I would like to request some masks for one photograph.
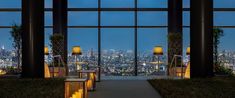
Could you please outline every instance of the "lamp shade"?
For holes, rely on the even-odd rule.
[[[49,49],[46,45],[44,48],[44,54],[47,55],[49,54]]]
[[[153,54],[156,55],[163,55],[163,48],[160,46],[155,46],[153,50]]]
[[[189,55],[190,55],[190,47],[188,47],[186,51],[186,54]]]
[[[72,49],[72,55],[81,55],[82,53],[81,47],[79,46],[74,46]]]

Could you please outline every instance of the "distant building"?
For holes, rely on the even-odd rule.
[[[218,58],[219,60],[225,68],[228,68],[233,70],[235,74],[235,51],[230,51],[224,50],[220,52],[219,53],[219,57]]]
[[[16,66],[16,62],[18,62],[17,56],[15,51],[13,50],[6,50],[4,44],[0,49],[0,67],[12,66]]]

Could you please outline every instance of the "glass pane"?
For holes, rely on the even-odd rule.
[[[50,41],[50,37],[53,33],[53,32],[52,28],[45,28],[44,31],[44,45],[50,47],[50,43],[51,45]]]
[[[104,26],[133,26],[134,24],[134,12],[123,12],[120,11],[116,12],[101,12],[101,25]]]
[[[53,57],[51,44],[50,37],[53,33],[53,32],[52,28],[44,28],[44,47],[48,47],[49,51],[49,57],[48,55],[44,55],[44,59],[46,63],[47,61],[47,64],[51,65],[50,64],[52,61],[52,57],[51,59],[52,55]]]
[[[21,8],[21,4],[22,0],[0,0],[0,8]]]
[[[43,1],[45,2],[45,8],[52,8],[53,4],[53,0],[47,0]]]
[[[75,29],[69,28],[68,31],[68,49],[69,53],[71,53],[72,47],[75,46],[79,46],[81,47],[83,51],[91,50],[93,48],[95,50],[97,50],[98,42],[97,43],[98,39],[98,29],[94,29],[86,28],[88,29],[84,28],[80,29],[76,28]]]
[[[183,26],[190,26],[190,12],[188,11],[184,11],[183,14]]]
[[[13,67],[13,70],[16,70],[18,62],[17,55],[15,51],[15,49],[12,44],[13,44],[13,38],[11,36],[11,29],[9,29],[1,28],[0,31],[0,40],[1,38],[0,45],[0,61],[1,59],[0,69],[5,68],[3,69],[9,73],[7,74],[14,74],[12,70],[12,69],[9,68]]]
[[[71,8],[98,8],[98,0],[68,0],[68,7]]]
[[[53,24],[53,17],[52,12],[45,12],[45,26],[52,26]]]
[[[214,25],[217,26],[235,26],[235,20],[234,15],[235,17],[235,12],[214,12]]]
[[[235,4],[234,6],[235,3],[235,0],[213,0],[214,2],[214,8],[235,8]]]
[[[134,8],[135,7],[134,2],[134,0],[101,0],[101,7],[104,8]]]
[[[1,28],[0,31],[0,36],[1,42],[0,40],[1,50],[3,48],[10,51],[15,49],[13,47],[13,45],[12,47],[13,39],[11,36],[11,32],[10,34],[11,29],[9,29]],[[0,57],[2,57],[1,55]]]
[[[235,41],[234,36],[235,38],[235,29],[233,28],[222,28],[222,29],[224,32],[224,37],[223,35],[220,39],[219,50],[219,57],[218,57],[220,62],[223,64],[220,64],[227,68],[232,69],[235,74],[235,44],[234,46]]]
[[[235,41],[234,36],[235,38],[235,29],[233,28],[222,28],[222,29],[224,32],[224,36],[222,36],[220,40],[221,40],[221,42],[219,46],[219,50],[221,51],[225,50],[226,51],[231,51],[235,52],[235,44],[234,46]]]
[[[138,25],[141,26],[167,26],[168,22],[168,19],[167,12],[155,12],[151,11],[149,12],[138,12]]]
[[[138,75],[165,75],[167,60],[167,29],[138,29]],[[161,64],[160,65],[160,71],[158,71],[158,69],[157,65],[152,63],[153,62],[157,62],[157,60],[155,56],[153,54],[153,48],[156,46],[162,46],[163,48],[163,56],[160,56],[159,59],[160,62],[164,62]]]
[[[98,12],[69,12],[68,15],[68,25],[71,26],[97,26],[98,24]]]
[[[138,8],[167,8],[168,6],[168,0],[138,0]]]
[[[16,23],[17,24],[21,24],[21,12],[0,12],[0,26],[10,26]]]
[[[72,53],[72,47],[75,46],[80,46],[82,50],[82,55],[79,56],[79,61],[83,62],[87,62],[88,64],[89,65],[85,64],[81,66],[84,68],[88,68],[89,67],[91,69],[97,69],[98,62],[98,29],[83,28],[79,29],[77,28],[73,29],[72,28],[68,29],[68,51],[69,55],[68,59],[70,72],[76,70],[73,68],[77,68],[73,66],[75,66],[75,59],[73,55],[71,55]]]
[[[185,59],[184,58],[185,62],[187,62],[189,58],[186,56],[186,51],[187,47],[190,47],[190,28],[183,28],[183,56]]]
[[[101,35],[101,50],[102,48],[101,55],[102,55],[101,60],[102,71],[102,75],[107,76],[130,76],[134,75],[134,33],[134,29],[122,29],[118,28],[120,29],[101,29],[102,34]]]
[[[190,8],[190,0],[183,0],[183,8]]]

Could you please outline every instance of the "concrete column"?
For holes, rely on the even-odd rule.
[[[168,0],[168,62],[169,66],[168,64],[169,67],[173,59],[174,55],[182,55],[182,49],[183,45],[182,38],[183,40],[182,34],[183,36],[182,31],[182,12],[183,14],[182,5],[182,0]],[[177,60],[179,63],[180,65],[181,60],[179,57]],[[169,72],[169,70],[167,71]],[[169,75],[169,73],[167,74]]]
[[[68,56],[67,47],[67,4],[68,0],[53,0],[53,34],[57,33],[58,34],[62,34],[64,37],[64,43],[60,45],[64,45],[62,47],[64,48],[62,49],[63,51],[62,57],[66,65],[67,68],[67,54]],[[56,55],[58,55],[57,53]],[[65,71],[67,72],[69,71]],[[67,74],[69,73],[65,73]]]
[[[190,29],[191,35],[190,34],[191,40],[191,57],[191,77],[194,78],[208,77],[213,76],[213,31],[213,0],[191,0],[191,9],[190,7],[191,13],[190,15],[191,19],[191,25]]]
[[[22,0],[22,27],[23,31],[22,38],[23,38],[22,43],[22,77],[25,78],[44,78],[44,0]]]

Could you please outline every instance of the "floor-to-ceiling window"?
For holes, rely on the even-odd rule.
[[[6,72],[6,74],[15,74],[13,75],[19,74],[19,73],[21,70],[21,58],[18,57],[21,57],[21,51],[17,44],[13,43],[16,42],[13,37],[14,33],[12,32],[16,32],[18,31],[21,24],[21,14],[20,10],[21,6],[21,0],[1,0],[0,3],[0,43],[0,70]],[[15,25],[20,26],[16,28],[15,29],[15,30],[12,29],[12,25],[13,26]],[[21,44],[20,41],[19,43]],[[15,37],[17,37],[16,35]]]
[[[53,34],[53,27],[52,29],[53,23],[53,14],[52,9],[51,11],[53,4],[52,6],[53,2],[52,1],[54,0],[45,0],[44,3],[44,5],[45,9],[49,9],[47,10],[45,10],[44,13],[44,47],[48,47],[49,51],[49,55],[45,55],[44,57],[45,63],[46,61],[48,65],[51,66],[53,63],[53,57],[52,46],[50,38]]]
[[[183,46],[182,50],[183,48],[183,54],[182,52],[183,58],[183,62],[185,65],[188,64],[189,60],[190,62],[190,56],[186,54],[188,46],[189,48],[190,46],[190,11],[188,10],[190,7],[190,0],[183,0],[183,9],[184,7],[183,14],[183,34],[182,32],[183,36]]]
[[[134,39],[135,29],[132,27],[135,26],[135,12],[133,11],[129,11],[127,10],[135,7],[135,5],[134,0],[118,0],[114,1],[108,0],[101,0],[100,5],[101,8],[106,9],[110,9],[110,11],[106,10],[100,12],[100,22],[101,20],[100,26],[104,26],[102,27],[100,32],[101,34],[101,64],[100,63],[102,76],[131,76],[135,75],[135,56],[134,49],[135,51],[134,41],[135,37]],[[123,10],[120,9],[123,8],[127,8]]]
[[[81,46],[84,54],[81,56],[82,60],[90,62],[89,65],[97,69],[99,64],[103,75],[135,75],[136,71],[140,75],[156,75],[153,68],[155,65],[150,63],[155,60],[151,52],[154,46],[158,45],[163,46],[164,54],[161,58],[162,63],[167,61],[167,11],[167,0],[68,0],[68,51],[71,55],[71,48],[76,45]],[[234,54],[233,35],[235,23],[233,16],[235,12],[234,5],[235,0],[214,0],[214,26],[220,28],[224,31],[224,36],[221,38],[221,42],[219,48],[220,59],[227,63],[223,63],[233,67],[234,69]],[[0,3],[0,35],[1,40],[0,44],[1,48],[1,65],[7,61],[11,62],[11,65],[16,66],[16,56],[14,47],[12,45],[13,41],[10,34],[12,24],[21,24],[21,0],[2,0]],[[187,58],[185,54],[187,46],[190,46],[189,40],[190,28],[190,12],[188,8],[190,8],[190,0],[184,0],[183,5],[184,9],[183,16],[183,55]],[[53,34],[52,25],[52,0],[45,0],[45,46],[50,46],[49,36]]]
[[[167,8],[168,4],[167,0],[137,0],[137,8],[156,9],[154,10],[138,11],[137,14],[137,25],[139,26],[143,26],[143,28],[138,28],[137,31],[138,38],[137,36],[138,42],[137,46],[138,54],[138,63],[137,64],[138,70],[137,69],[138,75],[144,76],[151,75],[164,75],[165,70],[167,61],[167,34],[168,14],[167,10],[162,10]],[[161,64],[157,64],[153,62],[157,62],[156,56],[153,55],[153,48],[156,46],[161,46],[163,49],[163,54],[164,55],[160,56],[160,62],[164,62]],[[159,71],[157,65],[160,65]]]
[[[78,58],[80,62],[84,62],[84,64],[80,64],[85,68],[97,70],[98,70],[98,21],[99,21],[98,17],[98,13],[97,9],[98,5],[98,0],[68,0],[68,60],[69,70],[75,70],[72,68],[76,68],[75,59],[73,54],[72,56],[72,48],[75,46],[80,46],[82,50],[82,55],[79,55]]]
[[[101,35],[102,39],[101,37],[101,60],[102,71],[102,75],[108,76],[112,75],[113,76],[133,76],[135,71],[134,60],[134,36],[133,38],[134,33],[134,29],[130,28],[105,28],[101,29],[102,34]]]
[[[235,13],[235,8],[234,3],[235,5],[235,0],[214,0],[214,10],[215,8],[214,15],[214,26],[222,30],[223,31],[223,35],[219,40],[220,42],[218,46],[218,59],[219,65],[223,66],[227,69],[231,69],[234,73],[235,71],[235,49],[234,45],[235,39],[234,40],[235,34],[235,17],[234,19]]]
[[[138,75],[144,76],[153,75],[165,75],[166,70],[167,58],[167,28],[141,28],[139,29],[138,30]],[[159,62],[161,62],[163,63],[157,64],[154,62],[158,62],[157,60],[158,60],[156,56],[153,55],[153,48],[156,46],[161,46],[163,49],[163,55],[162,55],[159,57]],[[158,65],[160,65],[160,68],[158,68]]]
[[[69,0],[68,3],[68,24],[69,34],[68,38],[69,42],[68,49],[70,49],[74,45],[80,45],[83,50],[86,51],[90,49],[81,45],[90,40],[96,40],[97,42],[93,41],[90,46],[92,46],[96,55],[97,59],[97,67],[101,68],[101,76],[130,76],[139,75],[143,76],[150,75],[165,75],[166,68],[167,62],[167,32],[168,16],[167,12],[168,0],[103,0]],[[161,69],[159,72],[156,68],[156,58],[152,52],[154,46],[162,46],[164,50],[164,55],[160,56],[161,64]],[[93,35],[85,34],[91,29],[97,29],[93,33]],[[189,47],[189,39],[185,38],[186,39],[185,43],[185,47]],[[189,2],[187,4],[183,6],[189,6]],[[79,29],[84,29],[80,32]],[[97,38],[92,38],[95,36]],[[189,35],[189,32],[186,33]]]
[[[94,28],[69,28],[68,31],[68,53],[69,53],[68,57],[68,61],[69,69],[71,70],[75,70],[72,68],[77,68],[75,67],[76,65],[74,59],[75,59],[73,55],[71,55],[72,53],[72,47],[76,46],[80,46],[82,49],[82,55],[78,56],[80,62],[85,62],[88,64],[82,64],[83,68],[91,69],[96,70],[98,69],[97,65],[98,65],[98,45],[97,41],[98,39],[97,35],[98,33],[98,29]]]

